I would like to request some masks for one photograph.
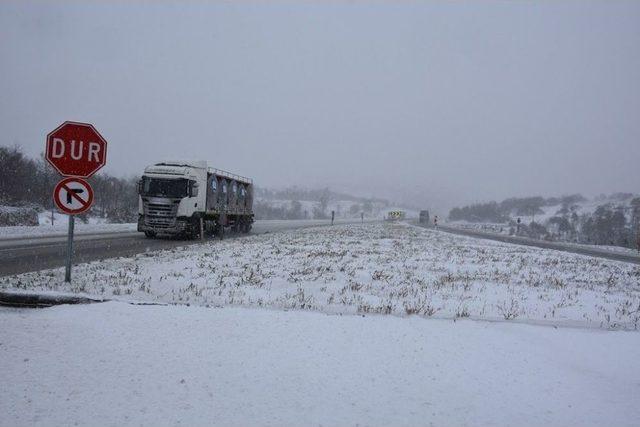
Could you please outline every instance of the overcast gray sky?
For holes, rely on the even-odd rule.
[[[324,185],[368,195],[410,199],[433,207],[519,195],[639,191],[640,178],[640,1],[449,2],[258,2],[164,3],[0,3],[0,145],[20,144],[29,155],[42,153],[46,133],[65,120],[92,122],[109,142],[107,172],[118,175],[139,173],[145,165],[162,158],[205,158],[215,166],[253,177],[260,186]]]

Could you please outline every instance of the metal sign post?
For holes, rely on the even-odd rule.
[[[70,283],[71,281],[71,270],[73,247],[73,239],[74,229],[75,215],[68,215],[68,235],[67,250],[66,259],[65,278],[65,282]]]
[[[71,282],[71,268],[73,252],[73,237],[74,231],[75,215],[84,212],[89,209],[93,201],[93,191],[89,183],[80,178],[66,178],[59,182],[54,189],[54,201],[60,210],[68,214],[68,237],[66,259],[65,282]]]

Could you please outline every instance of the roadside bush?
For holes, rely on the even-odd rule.
[[[0,226],[38,226],[38,209],[31,207],[20,207],[0,206]]]
[[[449,218],[451,221],[464,220],[471,222],[485,222],[502,223],[506,222],[508,218],[501,209],[498,203],[494,202],[490,202],[488,203],[477,204],[461,207],[463,208],[452,208],[449,214]]]

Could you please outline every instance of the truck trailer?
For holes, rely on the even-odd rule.
[[[253,180],[218,169],[208,167],[206,162],[163,161],[147,167],[138,185],[139,201],[138,231],[143,232],[149,239],[161,235],[174,235],[190,238],[198,238],[207,235],[217,235],[222,238],[227,228],[233,231],[246,233],[250,231],[254,217],[252,209],[253,199]]]

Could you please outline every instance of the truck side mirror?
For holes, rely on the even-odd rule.
[[[190,197],[194,197],[198,196],[198,192],[199,184],[196,182],[190,182]]]
[[[138,180],[137,185],[137,190],[139,195],[142,195],[143,191],[143,180],[141,179],[142,180]]]

